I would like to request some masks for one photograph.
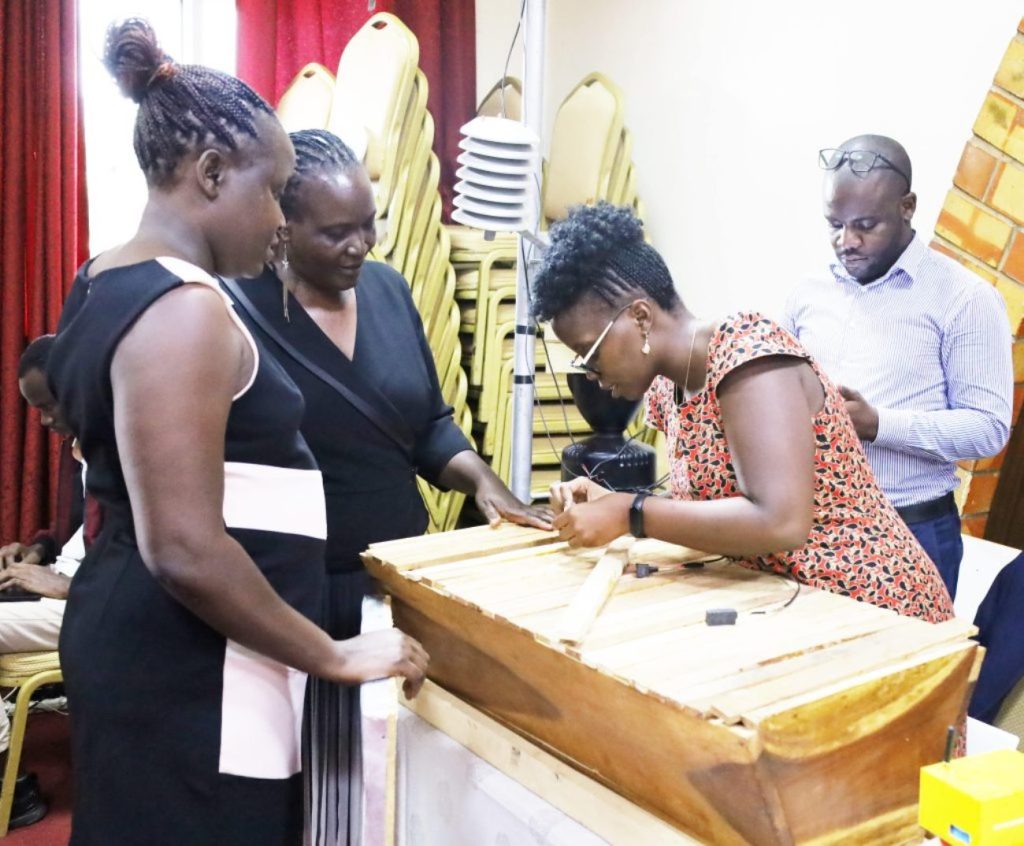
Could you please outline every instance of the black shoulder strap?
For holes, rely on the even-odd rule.
[[[411,457],[414,450],[414,437],[409,427],[392,425],[371,403],[305,356],[281,335],[242,291],[240,285],[234,280],[221,277],[223,282],[238,303],[267,336],[295,361],[332,388]],[[390,402],[378,391],[370,386],[353,372],[350,376],[360,389],[375,399],[390,406]]]

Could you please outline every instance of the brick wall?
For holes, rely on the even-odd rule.
[[[1024,18],[1011,41],[973,127],[973,134],[965,147],[936,226],[933,247],[953,257],[995,286],[1005,298],[1014,340],[1013,349],[1015,391],[1013,420],[1017,422],[1024,397]],[[965,532],[982,537],[1005,451],[991,459],[961,462],[960,473],[965,478],[957,493]]]

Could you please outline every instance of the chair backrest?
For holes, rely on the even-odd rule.
[[[593,73],[583,79],[565,99],[559,108],[554,121],[543,193],[543,217],[548,221],[564,219],[572,205],[592,203],[605,196],[623,126],[622,94],[617,86],[601,74]]]
[[[619,142],[616,149],[604,199],[616,205],[628,204],[626,197],[627,178],[632,167],[632,136],[628,129],[623,127]]]
[[[335,84],[334,75],[324,66],[314,62],[306,65],[295,77],[282,95],[276,107],[277,116],[286,131],[291,132],[307,129],[324,129],[328,127]]]
[[[400,174],[415,152],[417,142],[422,140],[422,134],[425,129],[425,118],[427,113],[428,83],[425,74],[417,68],[408,101],[405,107],[397,138],[388,145],[380,176],[375,185],[378,218],[386,213],[395,193]],[[432,143],[432,130],[428,145]]]
[[[371,180],[379,179],[383,171],[389,145],[397,141],[418,66],[419,48],[415,35],[396,17],[388,13],[378,13],[371,17],[347,44],[339,62],[330,117],[329,129],[339,135],[357,154],[361,153]]]
[[[481,101],[476,112],[477,116],[506,117],[513,120],[522,120],[523,105],[522,90],[522,84],[517,78],[509,76],[498,80]],[[503,97],[503,81],[504,83],[504,100]]]

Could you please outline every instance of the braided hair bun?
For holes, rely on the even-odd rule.
[[[103,61],[105,66],[114,78],[123,95],[140,104],[153,86],[174,76],[178,68],[159,46],[155,32],[146,20],[132,17],[119,24],[112,24],[107,30]]]
[[[104,63],[124,94],[139,104],[134,133],[134,147],[139,162],[150,186],[161,186],[170,182],[179,163],[189,154],[204,145],[214,145],[228,152],[238,151],[241,137],[258,139],[257,116],[261,113],[273,117],[271,107],[246,84],[233,76],[199,65],[174,63],[160,48],[154,31],[146,21],[134,18],[110,27],[107,34]]]
[[[669,272],[661,256],[644,239],[643,224],[628,207],[617,207],[605,201],[592,206],[574,206],[566,219],[551,227],[551,243],[544,255],[542,266],[533,283],[533,311],[538,320],[549,320],[572,307],[586,294],[592,294],[614,306],[628,293],[651,296],[662,308],[671,309],[679,300]]]

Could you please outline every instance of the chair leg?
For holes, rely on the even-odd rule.
[[[62,681],[62,674],[60,670],[52,670],[34,675],[19,687],[11,728],[10,741],[4,773],[2,789],[0,789],[0,837],[6,836],[8,832],[25,732],[31,697],[40,686]]]

